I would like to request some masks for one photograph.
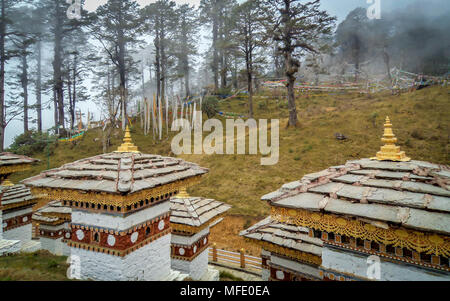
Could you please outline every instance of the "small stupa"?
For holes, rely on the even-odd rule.
[[[53,201],[59,201],[62,205],[72,208],[70,229],[66,232],[71,234],[68,243],[71,254],[71,273],[74,278],[107,281],[129,281],[142,280],[147,281],[174,280],[179,278],[180,272],[171,270],[171,247],[170,198],[177,195],[181,189],[198,181],[208,170],[197,165],[180,159],[141,153],[132,141],[128,126],[123,143],[116,152],[95,156],[67,164],[57,169],[49,170],[23,181],[33,192]]]
[[[384,134],[382,140],[385,144],[377,154],[376,157],[370,159],[382,161],[391,161],[406,162],[411,161],[411,158],[407,157],[404,151],[401,151],[399,146],[396,145],[397,139],[393,132],[392,128],[393,126],[390,121],[389,117],[386,117],[386,121],[384,125]]]

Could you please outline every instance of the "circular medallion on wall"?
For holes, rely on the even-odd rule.
[[[284,280],[285,276],[283,271],[278,270],[276,273],[276,278],[279,280]]]
[[[207,238],[204,238],[203,243],[206,244],[207,244]]]
[[[54,233],[51,233],[52,238],[54,235]]]
[[[193,252],[196,253],[197,251],[197,246],[194,246]]]
[[[65,235],[65,236],[68,240],[71,236],[71,234],[67,232]]]
[[[108,245],[112,247],[113,246],[114,246],[116,242],[116,238],[112,235],[109,235],[107,239],[107,241]]]
[[[158,229],[161,231],[164,229],[165,225],[165,224],[164,220],[161,220],[158,225]]]
[[[185,252],[184,248],[180,248],[179,251],[178,251],[181,256],[182,256],[186,253]]]
[[[137,241],[139,234],[138,232],[134,232],[131,236],[131,242],[134,243]]]
[[[25,222],[29,221],[28,220],[28,217],[26,216],[24,217],[23,217],[22,221]]]
[[[58,235],[61,235],[63,233],[60,231],[59,230]]]
[[[44,231],[41,231],[41,235],[44,235]]]
[[[76,233],[77,239],[81,241],[82,240],[83,240],[85,236],[83,231],[81,230],[77,230]]]

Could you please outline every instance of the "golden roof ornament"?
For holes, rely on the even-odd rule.
[[[8,179],[6,179],[2,182],[1,186],[7,187],[11,187],[15,185]]]
[[[187,189],[188,188],[185,187],[181,188],[179,192],[176,197],[176,198],[181,199],[185,198],[189,198],[191,196],[187,193]]]
[[[128,125],[127,125],[124,138],[123,140],[123,144],[120,146],[116,152],[121,153],[141,153],[138,151],[138,147],[133,144],[130,132]]]
[[[412,159],[406,156],[405,152],[400,150],[400,147],[394,144],[398,141],[393,132],[391,123],[389,117],[386,117],[386,122],[384,125],[384,134],[382,140],[385,144],[377,154],[376,157],[370,159],[382,161],[389,161],[406,162]]]

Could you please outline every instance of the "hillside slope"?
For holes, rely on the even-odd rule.
[[[344,164],[347,160],[374,156],[380,147],[384,118],[389,115],[394,126],[394,132],[399,140],[399,144],[409,157],[414,159],[446,164],[450,164],[450,105],[449,88],[436,87],[395,96],[382,94],[368,96],[355,94],[302,97],[297,98],[300,124],[297,128],[286,128],[287,105],[282,101],[273,100],[270,95],[262,94],[255,100],[255,118],[280,118],[280,155],[279,164],[272,166],[260,166],[260,155],[183,155],[182,158],[210,168],[210,172],[201,183],[190,190],[190,194],[213,198],[233,205],[232,214],[254,217],[260,217],[268,213],[268,206],[259,200],[261,196],[279,188],[282,184],[299,179],[305,174],[321,170],[330,166]],[[65,163],[102,153],[101,129],[89,131],[77,144],[67,143],[59,143],[54,152],[50,157],[50,168],[58,167]],[[160,141],[154,141],[152,135],[145,137],[137,121],[131,129],[133,140],[142,152],[166,155],[172,155],[170,149],[171,138]],[[15,175],[11,179],[16,182],[47,169],[47,154],[34,154],[41,162],[30,171]],[[224,102],[220,104],[222,111],[246,114],[247,107],[245,99]],[[113,145],[108,151],[116,150],[122,139],[122,131],[116,130],[112,140]],[[335,138],[335,133],[342,133],[350,139],[341,142]]]

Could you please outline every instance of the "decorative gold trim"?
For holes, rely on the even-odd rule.
[[[24,202],[14,203],[10,204],[0,205],[0,210],[4,210],[2,211],[13,209],[27,206],[31,205],[35,205],[37,202],[36,198],[31,200],[25,201]]]
[[[12,165],[2,166],[0,168],[0,175],[10,174],[12,173],[26,171],[30,169],[31,169],[31,163],[23,163],[21,164]]]
[[[322,264],[322,260],[320,256],[284,247],[267,242],[248,238],[245,240],[255,243],[265,250],[280,255],[303,262],[319,266]]]
[[[424,233],[403,228],[394,229],[392,228],[385,229],[376,227],[358,220],[345,218],[333,215],[316,212],[311,212],[306,210],[271,207],[271,215],[274,220],[282,223],[286,223],[332,233],[373,241],[381,244],[390,245],[394,247],[405,248],[416,251],[420,253],[433,254],[437,256],[443,256],[448,258],[450,255],[450,242],[449,238],[441,235]]]
[[[200,181],[202,175],[200,175],[189,178],[142,191],[130,194],[122,195],[103,192],[88,192],[80,190],[70,189],[60,189],[48,188],[32,187],[31,190],[32,194],[48,200],[50,200],[84,202],[103,205],[122,207],[133,205],[141,201],[142,200],[154,198],[173,192],[179,191],[180,188],[188,185],[192,185]]]

